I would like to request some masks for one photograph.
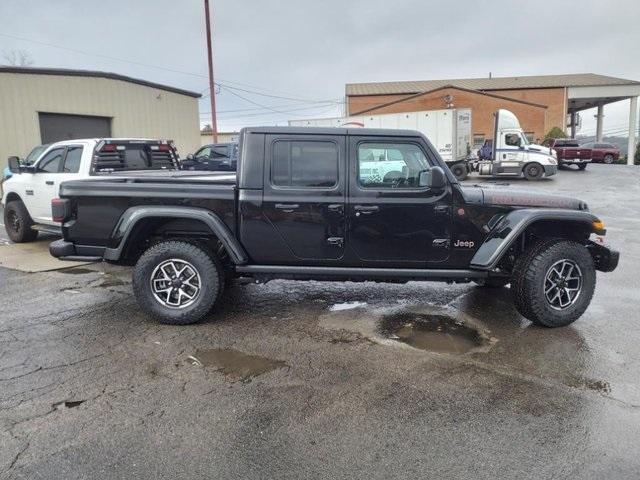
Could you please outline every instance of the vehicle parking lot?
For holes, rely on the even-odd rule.
[[[80,265],[53,271],[28,272],[30,266],[21,263],[18,270],[0,267],[0,478],[407,478],[415,477],[478,478],[554,478],[637,478],[640,411],[640,392],[636,274],[640,259],[639,227],[640,171],[632,166],[590,165],[585,171],[561,170],[555,177],[539,181],[468,179],[467,184],[479,183],[558,193],[582,198],[606,223],[608,240],[621,251],[621,264],[615,272],[598,276],[599,284],[590,307],[580,320],[568,327],[553,330],[535,327],[518,315],[508,298],[510,289],[486,290],[469,285],[293,282],[275,281],[262,285],[237,281],[212,315],[202,323],[184,327],[161,325],[141,314],[131,292],[129,269],[102,264]],[[17,248],[0,228],[0,260],[15,258]]]

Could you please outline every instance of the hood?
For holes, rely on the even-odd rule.
[[[476,199],[476,203],[480,192],[482,193],[482,204],[489,205],[515,207],[554,208],[587,211],[588,207],[584,201],[571,197],[545,194],[529,191],[511,189],[495,188],[480,186],[463,187],[464,195]],[[473,192],[466,190],[476,190]]]
[[[549,147],[539,145],[535,144],[530,144],[525,148],[529,151],[540,152],[548,155],[552,155],[552,149]]]

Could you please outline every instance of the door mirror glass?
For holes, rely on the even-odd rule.
[[[8,164],[9,170],[13,173],[19,173],[20,169],[20,164],[19,157],[15,156],[10,156],[12,157],[8,157]]]
[[[444,172],[441,167],[436,166],[431,168],[420,173],[419,183],[420,187],[427,187],[434,190],[439,190],[443,189],[446,185],[446,176]]]
[[[188,159],[186,160],[192,160],[194,159],[194,155],[192,154],[188,154],[186,158]]]

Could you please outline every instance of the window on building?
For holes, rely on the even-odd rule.
[[[365,188],[415,188],[419,186],[419,176],[421,172],[429,168],[429,164],[422,150],[416,144],[402,143],[361,143],[358,148],[358,180],[360,185]]]
[[[309,188],[332,188],[338,184],[338,148],[335,143],[328,141],[296,141],[280,140],[273,143],[271,174],[272,185],[282,187]]]
[[[64,148],[58,148],[50,151],[39,161],[37,167],[38,171],[50,173],[58,173],[60,169],[60,165],[64,154]]]
[[[474,148],[479,148],[484,144],[485,140],[485,135],[483,134],[474,134],[473,143]]]

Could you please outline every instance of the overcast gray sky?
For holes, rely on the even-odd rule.
[[[213,0],[215,78],[223,85],[217,95],[220,128],[226,130],[248,125],[282,123],[291,118],[335,116],[341,112],[337,103],[343,99],[345,83],[356,82],[478,77],[549,74],[590,72],[639,80],[640,11],[637,0],[597,1],[458,1],[434,2],[415,0]],[[29,51],[35,66],[93,69],[115,72],[208,94],[203,0],[0,0],[0,54],[17,49]],[[628,101],[605,107],[605,133],[625,127],[628,120]],[[591,133],[595,128],[592,110],[583,113],[583,133]],[[209,121],[209,102],[205,96],[200,105],[202,123]]]

